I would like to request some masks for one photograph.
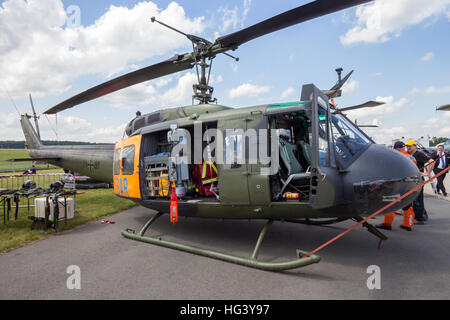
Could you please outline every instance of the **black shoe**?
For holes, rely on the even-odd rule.
[[[382,224],[378,224],[377,226],[376,224],[376,228],[378,228],[388,230],[392,230],[392,228],[393,227]]]
[[[445,191],[443,194],[444,197],[447,197],[447,193]]]
[[[412,231],[412,228],[410,227],[405,226],[401,225],[400,227],[408,231]]]

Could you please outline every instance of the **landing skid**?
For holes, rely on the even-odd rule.
[[[163,213],[157,213],[146,223],[137,235],[134,230],[127,229],[122,231],[121,234],[125,237],[131,239],[186,252],[203,256],[228,262],[249,267],[269,271],[279,271],[293,269],[303,267],[320,261],[320,256],[315,255],[311,255],[308,257],[301,257],[307,253],[297,249],[296,252],[297,258],[292,260],[277,262],[267,262],[258,260],[258,256],[261,245],[269,227],[273,224],[273,220],[269,220],[263,228],[260,233],[251,257],[247,258],[219,252],[174,242],[162,240],[160,238],[148,237],[144,235],[147,230]]]
[[[310,225],[324,225],[338,223],[350,219],[348,218],[342,218],[322,219],[316,219],[307,218],[303,219],[289,219],[281,220],[287,222],[303,224]]]

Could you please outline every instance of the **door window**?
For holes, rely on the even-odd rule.
[[[120,158],[121,150],[122,149],[118,148],[115,150],[114,161],[114,175],[119,175],[120,173]]]
[[[243,164],[245,160],[243,154],[243,144],[242,140],[243,134],[241,131],[237,130],[231,134],[227,133],[225,139],[225,146],[224,150],[225,162],[225,168],[232,168],[240,168],[242,164]]]
[[[121,156],[122,168],[122,174],[125,175],[132,175],[134,172],[134,159],[135,149],[134,145],[130,145],[123,148]]]

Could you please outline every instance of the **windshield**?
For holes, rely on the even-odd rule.
[[[343,116],[340,114],[331,114],[332,129],[333,137],[336,153],[339,157],[343,165],[348,164],[352,158],[367,146],[370,142],[368,138],[357,128]]]

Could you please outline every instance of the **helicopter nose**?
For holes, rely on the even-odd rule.
[[[350,198],[353,198],[353,207],[358,215],[366,215],[371,214],[397,199],[421,183],[422,179],[419,170],[412,160],[397,151],[386,148],[385,146],[373,144],[358,158],[349,166],[347,178],[351,189],[346,191]],[[412,203],[419,193],[420,189],[395,204],[388,209],[384,213],[396,211]]]

